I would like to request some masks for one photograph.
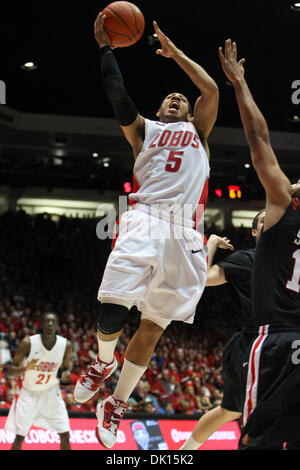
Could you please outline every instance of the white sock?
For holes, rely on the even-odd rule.
[[[107,341],[103,341],[98,337],[99,356],[100,360],[108,364],[112,364],[114,357],[114,353],[119,337],[115,340],[106,342]]]
[[[201,446],[199,445],[203,444],[193,439],[192,435],[179,450],[196,450]]]
[[[125,358],[118,382],[114,391],[113,396],[116,400],[119,400],[127,403],[128,399],[142,376],[148,367],[140,366],[133,363],[129,361]]]

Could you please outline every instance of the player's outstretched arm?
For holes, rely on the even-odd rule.
[[[104,23],[106,16],[100,12],[94,24],[94,30],[95,38],[100,48],[102,59],[102,76],[105,89],[108,100],[112,104],[116,118],[117,119],[126,138],[132,147],[135,158],[139,154],[142,148],[144,137],[145,122],[143,117],[139,113],[137,108],[128,95],[125,87],[123,77],[121,73],[117,62],[110,45],[110,41],[104,27]]]
[[[244,65],[245,59],[237,60],[237,45],[229,39],[225,43],[225,54],[219,47],[219,55],[224,73],[233,84],[245,133],[250,147],[252,160],[253,165],[266,192],[267,200],[267,213],[265,221],[265,229],[269,228],[273,225],[281,218],[291,201],[292,188],[290,182],[279,166],[278,162],[271,145],[268,127],[264,117],[255,102],[246,82],[244,75]]]
[[[201,66],[187,57],[181,50],[176,47],[173,43],[161,30],[158,26],[156,20],[152,23],[162,47],[155,52],[167,58],[172,58],[183,70],[189,77],[195,85],[200,90],[201,95],[196,102],[193,115],[193,122],[199,134],[203,141],[206,141],[217,119],[219,100],[219,92],[217,84]]]

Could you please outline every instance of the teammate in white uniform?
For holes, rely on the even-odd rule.
[[[207,263],[203,235],[196,230],[207,201],[209,173],[209,153],[207,139],[216,121],[219,97],[218,88],[213,79],[197,64],[191,60],[165,36],[154,21],[155,31],[161,44],[158,54],[174,60],[202,93],[195,105],[193,115],[187,98],[179,92],[170,93],[162,102],[157,115],[158,121],[151,121],[142,117],[127,94],[121,73],[109,44],[109,39],[105,31],[105,16],[100,13],[95,24],[95,37],[100,47],[102,58],[102,74],[106,93],[125,136],[132,148],[136,161],[134,169],[135,191],[129,198],[134,202],[133,209],[122,215],[118,239],[108,261],[97,299],[101,302],[98,326],[99,354],[96,361],[78,381],[74,393],[75,399],[82,403],[88,401],[98,390],[101,382],[111,375],[117,367],[114,351],[131,307],[136,305],[141,312],[141,321],[136,333],[129,343],[121,373],[114,394],[99,404],[97,408],[98,425],[95,431],[99,441],[107,448],[112,448],[116,440],[118,424],[126,411],[128,398],[148,366],[156,345],[167,326],[174,320],[193,323],[196,308],[206,283]]]
[[[32,424],[58,433],[61,441],[61,450],[71,450],[69,439],[69,417],[61,393],[59,385],[58,372],[62,373],[61,382],[70,382],[70,365],[71,343],[64,338],[56,334],[58,323],[56,314],[48,313],[42,317],[41,327],[42,333],[24,339],[19,346],[9,370],[9,376],[24,375],[9,412],[5,428],[16,435],[12,450],[21,450],[22,444]]]

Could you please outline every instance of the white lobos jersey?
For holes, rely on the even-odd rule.
[[[172,207],[172,212],[181,212],[189,205],[189,212],[192,206],[192,218],[196,220],[196,210],[201,204],[202,208],[201,214],[203,214],[207,201],[208,187],[210,172],[209,160],[195,127],[191,122],[162,123],[145,119],[145,138],[142,150],[136,160],[134,169],[135,185],[134,192],[129,197],[132,202],[143,204],[165,206],[167,210]]]
[[[26,361],[26,365],[35,359],[39,359],[34,369],[25,372],[22,387],[31,390],[45,390],[51,388],[59,383],[57,376],[58,371],[63,361],[67,342],[66,338],[56,335],[56,342],[54,346],[50,351],[46,349],[42,342],[41,335],[39,334],[30,337],[31,345],[30,353]]]

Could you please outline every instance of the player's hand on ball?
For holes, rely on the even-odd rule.
[[[231,39],[225,40],[225,57],[221,47],[219,47],[219,55],[221,62],[223,71],[229,80],[233,83],[239,80],[244,77],[244,68],[243,63],[244,65],[245,60],[244,58],[237,62],[237,47],[235,42],[231,43]]]
[[[157,50],[155,54],[161,55],[165,57],[170,58],[174,57],[178,51],[178,49],[166,35],[162,32],[158,26],[156,21],[153,21],[153,24],[155,32],[156,33],[159,40],[162,48]]]
[[[104,24],[106,16],[101,13],[103,12],[100,12],[96,19],[94,26],[94,30],[95,38],[100,47],[103,47],[107,45],[114,49],[111,45],[109,37],[104,27]]]

